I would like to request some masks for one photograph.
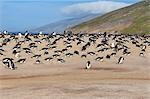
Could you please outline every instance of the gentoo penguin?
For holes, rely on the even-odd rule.
[[[6,65],[9,69],[14,70],[16,67],[15,66],[12,58],[4,58],[2,61],[4,65]]]
[[[18,34],[19,38],[22,38],[22,35],[20,31]]]
[[[68,57],[70,57],[74,55],[71,53],[68,53],[64,54]]]
[[[50,52],[46,51],[45,50],[44,55],[48,55],[49,53]]]
[[[86,69],[90,69],[91,67],[91,62],[89,61],[87,61],[86,65]]]
[[[40,55],[35,55],[30,58],[36,58],[37,59],[41,57],[41,53]]]
[[[142,56],[143,58],[144,54],[144,53],[141,52],[139,55],[140,56]]]
[[[96,54],[93,52],[88,52],[87,54],[91,55],[92,56]]]
[[[117,54],[115,53],[111,53],[111,56],[115,56]]]
[[[58,62],[63,63],[66,61],[63,59],[57,59]]]
[[[34,63],[39,64],[42,62],[40,60],[35,60],[37,61]]]
[[[53,32],[52,35],[55,36],[56,36],[56,32]]]
[[[39,33],[39,35],[40,37],[43,33],[41,30]]]
[[[145,49],[140,50],[143,52],[145,52]]]
[[[145,50],[146,49],[146,45],[143,45],[142,47],[142,51],[144,49]]]
[[[21,63],[19,64],[25,63],[26,59],[27,58],[22,58],[24,59],[20,59],[16,62],[19,63]]]
[[[48,58],[43,59],[46,61],[51,61],[53,58],[52,57],[48,57]]]
[[[82,57],[80,58],[86,58],[88,56],[84,54],[80,56]]]
[[[103,61],[103,57],[98,57],[94,60],[99,61],[103,62],[101,61]]]
[[[115,42],[111,43],[111,45],[110,45],[112,50],[115,50],[115,43],[113,43]]]
[[[28,38],[29,34],[27,30],[25,33],[25,38]]]
[[[118,59],[118,64],[122,64],[124,59],[125,58],[121,57]]]
[[[110,59],[110,55],[107,55],[106,58],[109,59]]]
[[[74,51],[74,54],[79,55],[79,52],[78,51]]]
[[[8,31],[4,30],[3,32],[4,34],[8,34]]]

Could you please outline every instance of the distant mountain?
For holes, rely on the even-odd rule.
[[[100,14],[94,14],[90,15],[80,16],[81,17],[67,19],[52,23],[45,25],[35,29],[31,29],[30,32],[40,32],[38,31],[47,32],[55,32],[53,31],[58,32],[62,32],[66,29],[74,26],[81,23],[92,19],[98,16],[100,16]]]
[[[127,7],[122,8],[111,12],[106,14],[99,17],[97,17],[93,19],[82,23],[72,27],[69,29],[76,33],[82,31],[89,33],[94,32],[98,32],[109,31],[107,32],[113,31],[117,31],[122,33],[139,34],[150,34],[150,0],[145,0]]]

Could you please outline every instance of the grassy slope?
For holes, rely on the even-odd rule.
[[[97,29],[97,31],[99,31],[104,30],[100,27],[107,23],[108,26],[110,26],[110,25],[115,28],[109,31],[115,31],[118,29],[113,26],[119,26],[124,23],[118,23],[122,21],[122,20],[127,20],[127,22],[125,21],[125,22],[130,25],[127,27],[123,27],[123,24],[121,30],[119,30],[120,32],[127,33],[138,33],[143,34],[150,33],[150,1],[143,1],[136,4],[111,12],[100,17],[98,17],[89,21],[83,23],[71,28],[74,32],[85,31],[90,31],[88,32],[96,31],[91,29]],[[98,28],[95,28],[96,27]]]

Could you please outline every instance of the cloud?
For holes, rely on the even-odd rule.
[[[62,12],[66,15],[70,16],[86,14],[96,14],[100,13],[102,14],[118,9],[123,7],[128,6],[131,4],[129,3],[120,2],[110,1],[99,1],[101,0],[93,2],[81,3],[75,4],[67,6],[66,7],[62,9]]]

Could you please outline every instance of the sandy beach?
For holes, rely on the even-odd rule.
[[[150,47],[147,47],[144,58],[139,56],[140,50],[136,47],[128,43],[128,45],[131,49],[132,54],[129,56],[124,56],[125,58],[123,64],[117,64],[117,61],[121,53],[118,52],[117,55],[113,56],[110,60],[106,59],[102,62],[92,60],[97,56],[89,56],[84,59],[77,55],[70,57],[66,57],[62,55],[62,57],[67,61],[64,63],[58,63],[55,59],[48,62],[43,60],[48,56],[44,56],[41,51],[39,52],[38,51],[47,44],[44,40],[41,44],[37,44],[39,48],[33,49],[34,53],[42,53],[42,57],[39,59],[43,62],[39,64],[35,64],[35,60],[30,58],[33,55],[27,55],[23,52],[21,52],[21,58],[26,58],[27,62],[23,64],[16,63],[17,70],[11,70],[4,67],[2,62],[0,62],[0,99],[150,99]],[[0,60],[6,57],[13,57],[15,62],[19,59],[14,57],[12,54],[12,49],[16,43],[15,41],[12,41],[3,48],[6,50],[5,55],[7,56],[0,56]],[[72,42],[72,48],[68,51],[70,52],[81,49],[81,46],[76,46],[76,42]],[[87,60],[91,60],[92,68],[88,70],[85,69],[85,65]],[[64,48],[63,39],[62,39],[55,45],[58,45],[58,49]],[[96,51],[95,44],[86,51]],[[103,56],[107,55],[110,51],[102,53],[97,53],[98,56]],[[53,53],[54,49],[48,51],[50,57]],[[30,43],[23,43],[22,46],[25,47]],[[97,39],[97,44],[99,41]],[[34,41],[34,38],[31,39]]]

